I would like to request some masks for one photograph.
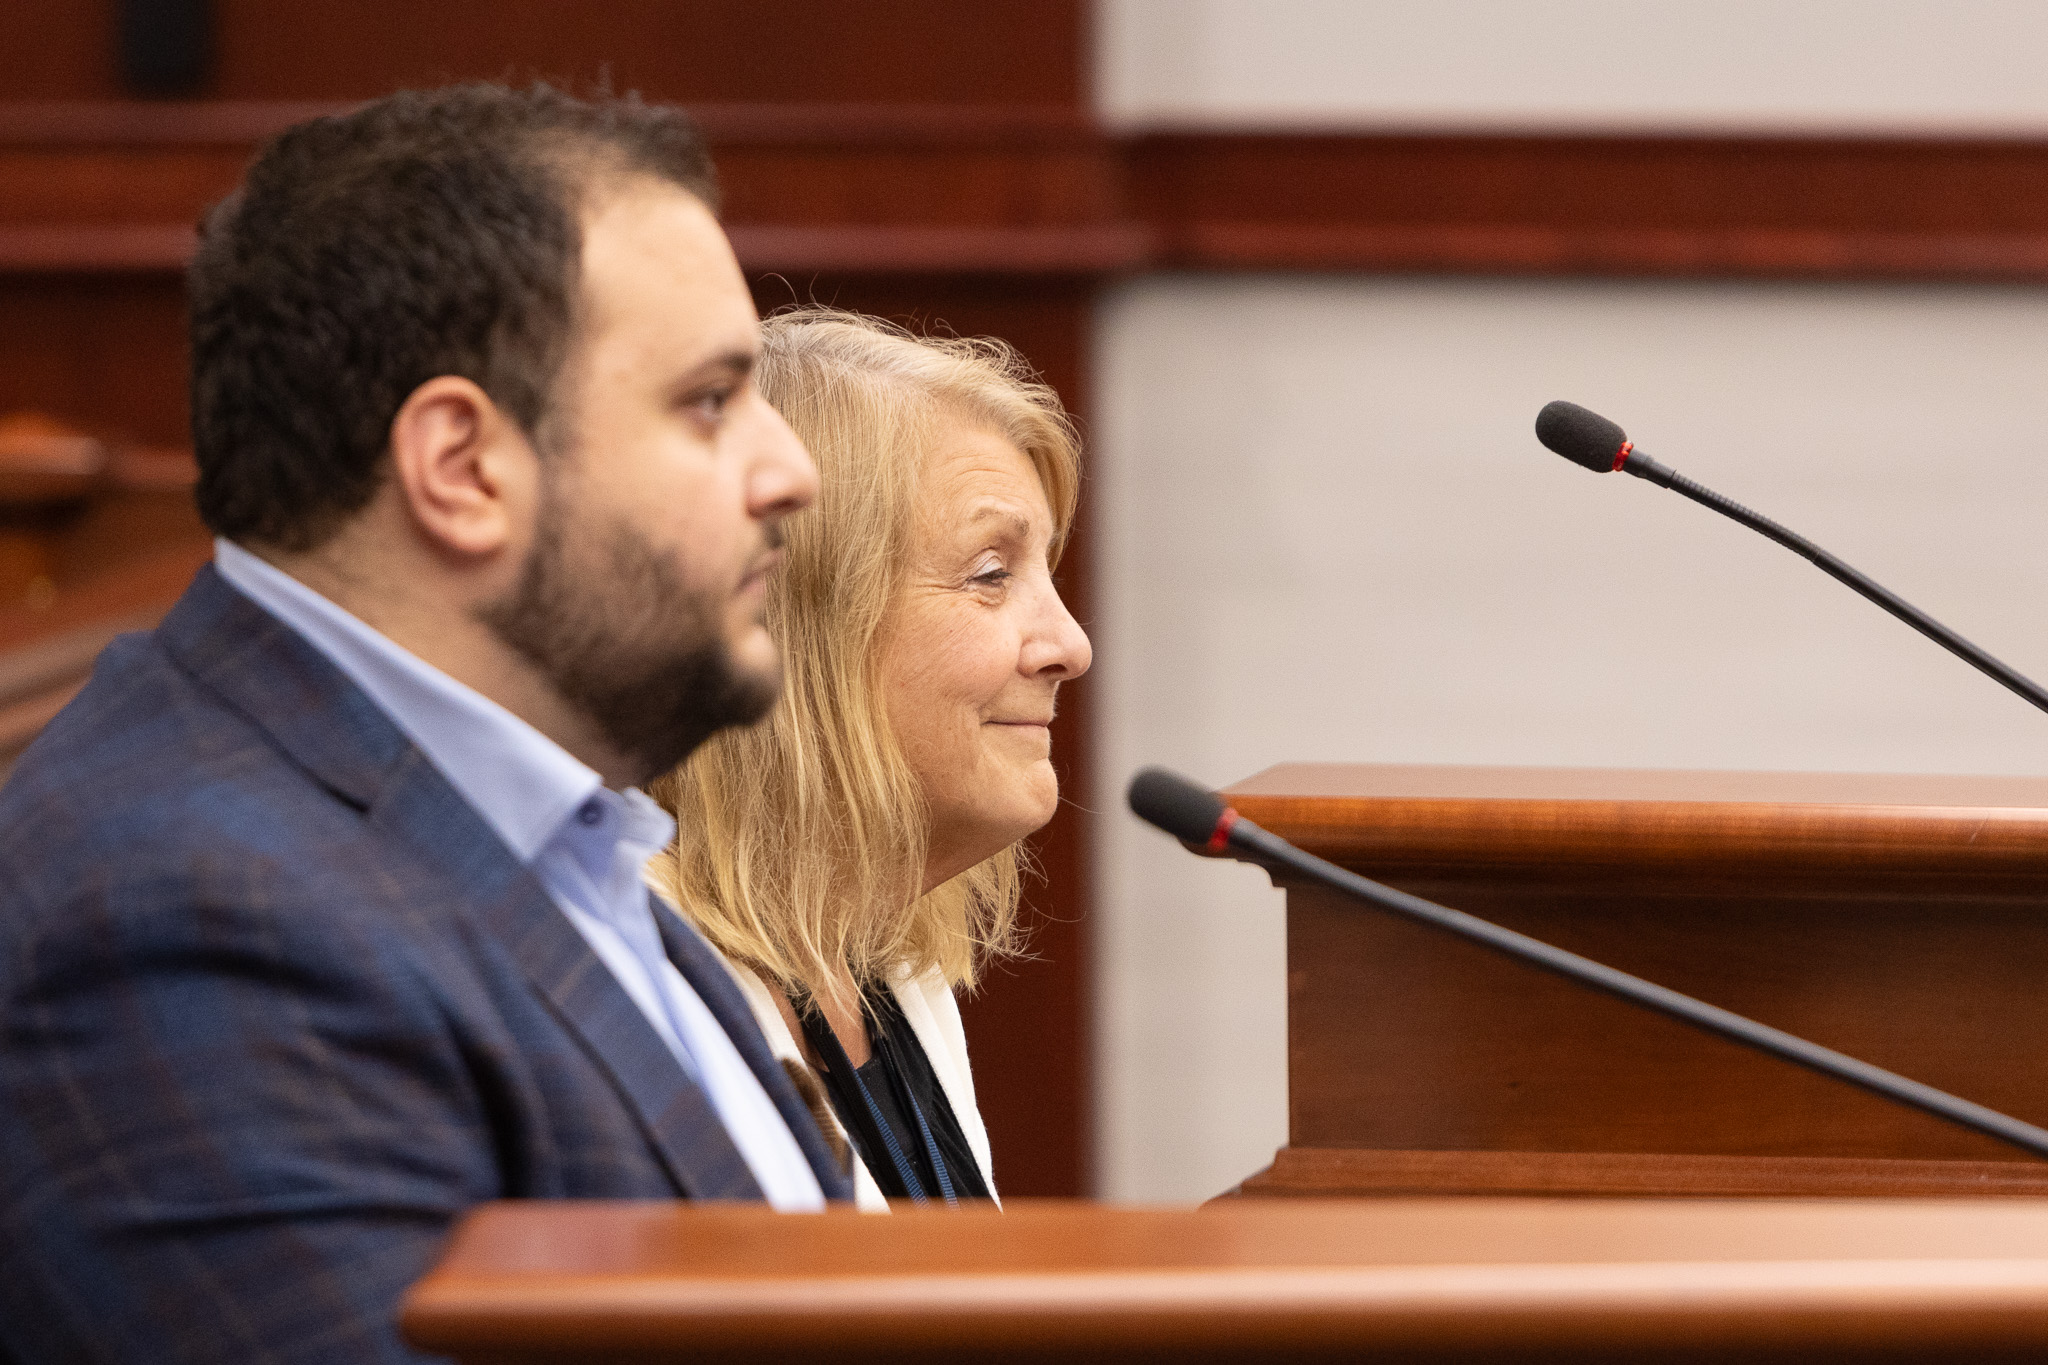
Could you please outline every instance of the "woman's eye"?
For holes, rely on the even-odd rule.
[[[1012,575],[1007,569],[996,566],[975,575],[970,581],[976,584],[987,586],[997,586],[1008,580]]]

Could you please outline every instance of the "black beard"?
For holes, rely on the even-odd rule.
[[[623,521],[591,526],[575,515],[570,500],[558,485],[544,488],[533,545],[511,594],[480,609],[479,617],[504,643],[533,663],[570,704],[585,714],[615,751],[633,760],[641,781],[672,769],[719,729],[753,723],[769,712],[779,692],[780,674],[750,675],[737,670],[719,630],[719,614],[703,594],[689,590],[668,558]]]

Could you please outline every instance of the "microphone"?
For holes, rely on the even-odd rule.
[[[1535,421],[1536,436],[1545,447],[1594,473],[1626,472],[1671,490],[1724,515],[1801,555],[1813,564],[2039,708],[2048,711],[2048,691],[1816,545],[1779,524],[1683,476],[1637,450],[1619,425],[1581,406],[1561,400],[1546,404]]]
[[[2048,1157],[2048,1131],[1991,1109],[1481,919],[1372,881],[1308,853],[1240,816],[1213,793],[1160,767],[1147,767],[1131,780],[1127,797],[1133,813],[1190,846],[1214,854],[1231,854],[1269,870],[1282,869],[1379,909],[1440,929],[1518,960],[1645,1007],[1712,1033],[2006,1142],[2042,1157]]]

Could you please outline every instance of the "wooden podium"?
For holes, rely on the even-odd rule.
[[[1239,813],[1315,853],[1372,878],[1496,922],[2038,1124],[2048,1124],[2048,779],[1283,765],[1227,789]],[[1531,1194],[1678,1195],[2048,1194],[2048,1167],[2011,1148],[1311,886],[1287,885],[1291,1138],[1272,1166],[1241,1185],[1239,1195]]]

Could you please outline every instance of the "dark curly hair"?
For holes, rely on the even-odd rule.
[[[553,383],[573,340],[581,247],[581,201],[594,180],[643,174],[670,181],[716,208],[716,178],[701,138],[683,112],[628,96],[579,99],[542,85],[523,90],[482,83],[396,94],[345,115],[316,119],[289,129],[264,147],[237,191],[207,214],[189,276],[192,416],[201,517],[217,535],[294,552],[316,548],[371,499],[381,480],[392,420],[411,391],[439,374],[471,378],[546,451]]]

